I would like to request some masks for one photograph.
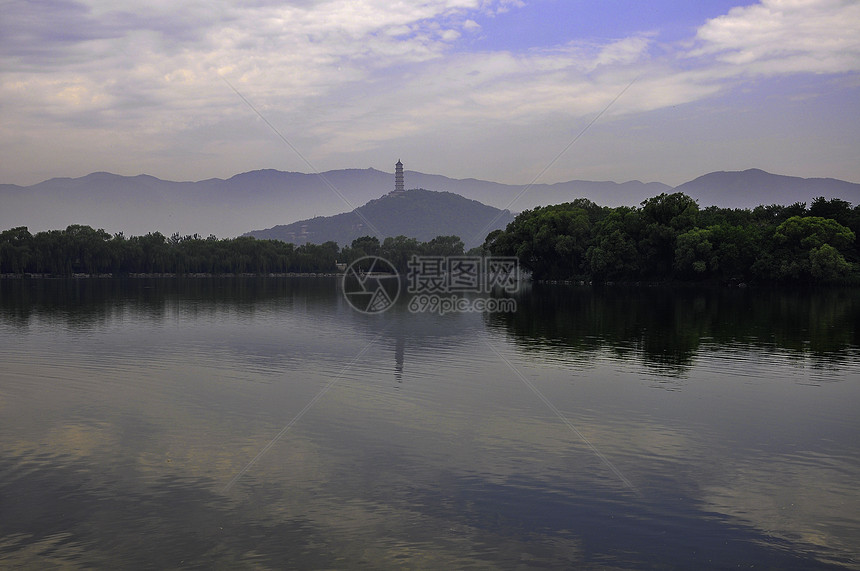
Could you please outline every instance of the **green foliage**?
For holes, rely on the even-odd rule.
[[[847,247],[854,239],[854,233],[834,220],[811,216],[804,217],[793,216],[779,226],[774,235],[777,241],[795,249],[806,249],[819,247],[825,244],[831,244],[837,247]]]
[[[849,273],[852,267],[841,252],[848,249],[854,242],[855,238],[854,232],[832,219],[828,219],[816,216],[793,216],[778,226],[773,235],[775,250],[779,263],[770,268],[773,277],[784,280],[801,281],[831,281]]]
[[[694,199],[682,193],[667,194],[663,193],[655,197],[642,202],[642,215],[647,224],[654,224],[670,227],[677,231],[682,231],[690,228],[695,224],[699,209]]]
[[[380,250],[380,243],[378,238],[374,236],[365,236],[353,240],[351,247],[354,252],[356,258],[365,256],[378,255]]]
[[[808,215],[811,216],[834,220],[843,225],[850,227],[855,220],[855,211],[852,210],[851,204],[846,201],[836,198],[827,200],[823,197],[819,197],[814,199],[808,210]]]
[[[712,230],[704,229],[697,227],[679,235],[676,240],[674,267],[683,275],[693,275],[698,277],[712,274],[719,268],[719,262],[712,241]]]
[[[177,233],[168,238],[158,232],[127,238],[121,233],[112,237],[103,230],[95,230],[87,226],[73,225],[64,230],[54,230],[31,235],[25,226],[0,232],[0,274],[45,274],[65,276],[81,273],[123,275],[133,273],[209,274],[262,274],[295,272],[312,273],[337,271],[337,262],[351,262],[367,255],[380,255],[404,272],[412,255],[454,256],[464,254],[463,240],[456,236],[439,236],[427,242],[401,236],[387,239],[380,245],[379,238],[367,236],[355,239],[350,247],[341,248],[333,240],[322,244],[306,244],[299,246],[278,240],[263,240],[247,237],[219,240],[214,235],[204,239],[198,235],[182,236]]]
[[[274,240],[257,240],[247,237],[219,240],[213,236],[204,239],[196,235],[183,237],[176,233],[169,239],[158,232],[127,238],[121,233],[112,237],[103,230],[95,230],[87,226],[73,225],[64,230],[53,230],[30,235],[26,228],[16,228],[0,233],[0,273],[68,275],[79,273],[93,274],[166,273],[186,274],[193,273],[279,273],[295,271],[334,271],[339,248],[333,243],[296,247],[292,244]]]
[[[435,256],[462,256],[465,248],[463,241],[458,236],[438,236],[422,244],[419,250],[422,255]]]
[[[819,247],[811,249],[809,254],[810,272],[814,279],[821,281],[832,281],[848,273],[851,268],[851,266],[837,249],[828,244],[824,244]]]
[[[536,279],[584,279],[598,281],[680,280],[684,281],[743,282],[756,280],[766,282],[812,282],[831,281],[857,273],[860,259],[856,234],[851,225],[860,225],[860,209],[838,199],[816,199],[808,212],[805,204],[761,206],[751,210],[710,207],[700,210],[693,199],[681,193],[659,195],[643,202],[640,207],[602,208],[584,200],[524,211],[505,230],[489,233],[482,247],[484,253],[517,256],[523,268],[532,272]],[[838,217],[840,221],[814,213]]]
[[[594,225],[594,238],[586,253],[586,260],[593,276],[599,280],[622,280],[635,275],[639,272],[640,257],[633,239],[641,234],[643,224],[640,211],[623,206],[610,211]]]
[[[0,233],[0,273],[21,273],[29,265],[31,259],[34,254],[34,248],[33,239],[26,227],[17,227]]]
[[[393,264],[401,272],[406,270],[408,266],[408,261],[413,254],[417,254],[419,250],[419,242],[415,239],[400,235],[396,237],[387,237],[383,242],[380,251],[381,256]]]
[[[492,233],[484,243],[484,248],[496,255],[517,256],[523,267],[537,275],[549,277],[568,277],[581,274],[584,268],[593,224],[601,215],[602,209],[589,201],[582,199],[570,203],[524,211],[501,233]]]

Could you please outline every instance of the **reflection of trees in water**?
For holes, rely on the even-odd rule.
[[[224,278],[50,279],[18,279],[0,280],[0,321],[26,327],[34,316],[55,320],[68,327],[87,327],[108,321],[129,312],[136,318],[162,320],[171,310],[180,310],[192,317],[211,315],[221,312],[249,314],[262,307],[302,305],[306,306],[333,305],[336,299],[337,277],[272,278],[233,277]]]
[[[313,313],[336,313],[346,335],[382,333],[382,341],[393,348],[395,381],[402,381],[407,353],[442,350],[460,345],[464,339],[474,338],[475,332],[483,328],[480,314],[451,314],[440,316],[429,313],[415,314],[408,312],[407,296],[402,296],[391,310],[379,315],[364,315],[349,307],[342,294],[339,277],[301,277],[281,278],[228,277],[218,278],[40,279],[0,279],[0,323],[26,328],[35,320],[74,329],[82,329],[107,325],[124,317],[156,323],[177,315],[188,319],[250,316],[256,313],[298,310]]]
[[[856,354],[858,344],[857,327],[860,322],[860,292],[848,289],[791,290],[673,287],[615,287],[597,288],[542,284],[535,285],[517,298],[517,313],[489,315],[489,324],[503,327],[512,334],[517,343],[528,350],[553,350],[588,354],[600,351],[611,351],[618,355],[640,354],[645,362],[668,372],[683,373],[699,352],[714,347],[727,346],[786,351],[799,357],[810,358],[815,366],[837,364]]]
[[[845,288],[803,290],[676,287],[613,287],[595,288],[535,283],[517,296],[517,312],[485,315],[484,323],[510,332],[518,344],[531,350],[573,352],[586,359],[607,350],[621,357],[640,354],[645,362],[667,373],[682,373],[700,351],[723,346],[781,350],[810,361],[815,366],[832,366],[856,355],[860,342],[857,329],[860,322],[860,290]],[[479,314],[424,315],[407,312],[405,297],[389,313],[364,319],[345,306],[336,277],[266,278],[228,278],[178,279],[74,279],[0,280],[0,321],[25,328],[35,317],[73,328],[86,328],[126,316],[158,322],[177,311],[190,318],[253,314],[257,311],[300,308],[349,314],[346,323],[384,332],[384,337],[392,341],[395,359],[395,378],[402,378],[405,354],[414,348],[426,349],[460,343],[482,327]]]

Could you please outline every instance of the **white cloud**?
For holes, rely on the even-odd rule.
[[[803,72],[820,73],[840,73],[860,70],[860,2],[853,0],[763,0],[760,4],[732,9],[728,14],[708,21],[698,31],[696,38],[700,45],[689,54],[693,56],[713,55],[718,61],[737,66],[738,70],[761,74],[779,74]]]
[[[649,38],[642,36],[634,36],[610,43],[601,49],[593,64],[594,68],[601,66],[616,65],[627,65],[641,62],[642,58],[647,57],[647,51],[650,44]]]
[[[263,0],[241,4],[224,0],[181,2],[159,0],[124,2],[121,9],[106,0],[46,0],[40,3],[8,2],[0,23],[0,95],[4,104],[4,118],[0,125],[0,150],[14,148],[21,155],[38,157],[38,148],[19,149],[20,133],[64,140],[76,132],[83,146],[123,137],[123,151],[163,159],[171,145],[188,144],[190,133],[206,132],[199,145],[237,156],[247,153],[247,140],[234,141],[236,121],[256,121],[253,114],[220,79],[224,77],[289,137],[304,137],[302,151],[312,158],[343,157],[356,149],[370,149],[445,132],[480,138],[489,125],[518,127],[592,118],[635,77],[642,77],[606,114],[604,120],[699,100],[738,84],[746,74],[837,73],[860,69],[860,2],[832,0],[766,0],[703,23],[690,45],[658,46],[658,36],[648,32],[601,42],[582,37],[552,48],[464,53],[461,38],[475,38],[483,27],[477,23],[522,5],[519,0],[304,0],[285,2]],[[91,170],[111,169],[110,163]],[[261,127],[260,137],[272,136]]]
[[[213,93],[224,88],[216,79],[223,72],[259,104],[294,107],[304,99],[319,97],[334,87],[368,78],[374,70],[438,59],[459,36],[458,26],[466,26],[465,10],[478,8],[475,0],[430,0],[417,4],[371,0],[333,0],[325,2],[257,5],[244,8],[225,2],[211,4],[160,2],[125,2],[121,11],[110,8],[115,4],[94,1],[87,3],[55,2],[67,12],[66,33],[61,22],[47,27],[17,2],[11,13],[20,15],[20,22],[7,22],[6,29],[18,28],[0,52],[0,63],[6,71],[0,89],[26,92],[26,98],[16,102],[31,110],[46,106],[61,113],[64,108],[55,105],[60,86],[60,98],[71,104],[65,111],[73,112],[86,102],[94,110],[111,111],[111,105],[122,105],[131,92],[130,86],[156,100],[161,114],[186,110],[191,100],[203,106],[222,99]],[[446,18],[446,28],[440,28],[436,20]],[[179,84],[196,89],[176,89]]]

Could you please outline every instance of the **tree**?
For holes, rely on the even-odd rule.
[[[684,276],[690,277],[701,278],[714,274],[719,267],[719,263],[712,240],[712,230],[704,229],[697,227],[679,235],[676,240],[674,268]]]
[[[579,199],[573,202],[527,210],[518,215],[503,233],[490,233],[484,245],[495,255],[517,256],[521,265],[539,279],[566,279],[583,274],[587,271],[586,255],[592,236],[592,225],[603,213],[602,209],[586,199]]]
[[[504,236],[504,230],[500,229],[497,229],[490,232],[485,239],[483,244],[480,247],[482,255],[490,255],[494,252],[494,248],[496,244],[497,239]]]
[[[779,248],[776,254],[778,263],[777,276],[782,279],[801,280],[816,280],[829,279],[847,273],[851,266],[845,259],[841,251],[847,248],[854,242],[855,236],[852,231],[834,220],[811,216],[793,216],[778,226],[774,234],[774,239]]]
[[[387,237],[383,242],[380,249],[380,255],[396,267],[399,272],[406,272],[408,268],[408,262],[412,256],[419,253],[419,243],[417,239],[407,237],[401,235],[396,237]]]
[[[642,201],[642,216],[647,224],[656,224],[669,227],[679,232],[692,228],[696,223],[698,212],[698,205],[694,199],[682,193],[674,193],[670,194],[662,193],[658,196]]]
[[[641,250],[644,255],[644,265],[647,276],[659,278],[670,277],[674,266],[674,254],[677,236],[695,226],[698,209],[697,203],[690,197],[682,193],[662,194],[642,202],[642,216],[645,226],[642,235]]]
[[[853,213],[849,202],[836,198],[828,200],[823,197],[817,197],[811,204],[808,211],[808,216],[832,219],[847,227],[853,217]]]
[[[438,236],[422,244],[420,250],[421,255],[436,256],[463,256],[465,245],[458,236]]]
[[[828,244],[824,244],[819,247],[811,249],[809,254],[810,270],[811,275],[817,280],[822,281],[830,281],[845,275],[851,270],[851,266],[839,252],[833,247]]]
[[[639,264],[640,256],[635,244],[642,229],[641,213],[637,210],[629,207],[619,207],[611,211],[594,225],[592,244],[587,250],[586,255],[589,272],[594,279],[601,281],[628,279],[638,279],[641,269]]]
[[[10,229],[0,233],[0,273],[12,273],[16,274],[28,271],[32,271],[32,259],[34,255],[33,245],[34,246],[32,235],[29,232],[27,227],[22,226]]]
[[[381,247],[379,239],[375,236],[363,236],[352,241],[351,248],[354,252],[355,258],[366,256],[374,256],[378,255]]]
[[[807,251],[811,248],[818,247],[824,244],[829,244],[839,249],[845,248],[853,242],[855,236],[852,231],[834,220],[811,216],[802,217],[795,216],[790,218],[778,226],[775,233],[776,239],[791,248],[799,248]]]

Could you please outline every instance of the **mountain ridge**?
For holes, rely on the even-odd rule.
[[[713,205],[721,207],[740,208],[753,208],[759,205],[779,204],[788,205],[798,202],[810,203],[812,199],[822,196],[827,199],[838,198],[848,201],[856,205],[860,200],[860,184],[829,178],[818,177],[806,178],[774,174],[754,167],[743,171],[714,171],[677,186],[672,190],[682,192],[697,200],[701,206]]]
[[[371,168],[349,168],[316,174],[264,169],[238,173],[227,179],[212,178],[195,181],[168,181],[146,174],[127,176],[98,171],[79,178],[57,177],[29,186],[0,184],[0,230],[23,225],[34,231],[63,228],[71,224],[85,224],[114,233],[141,234],[152,232],[229,236],[238,236],[254,228],[269,228],[321,216],[329,216],[349,212],[393,189],[394,174]],[[604,206],[636,205],[663,192],[684,191],[704,207],[712,204],[724,207],[749,208],[761,204],[809,202],[815,197],[840,198],[856,204],[860,201],[860,184],[829,178],[808,179],[772,174],[757,168],[744,171],[713,171],[673,188],[660,182],[569,181],[528,185],[511,185],[472,178],[455,179],[440,175],[406,171],[407,187],[451,192],[493,207],[514,211],[586,198]]]

